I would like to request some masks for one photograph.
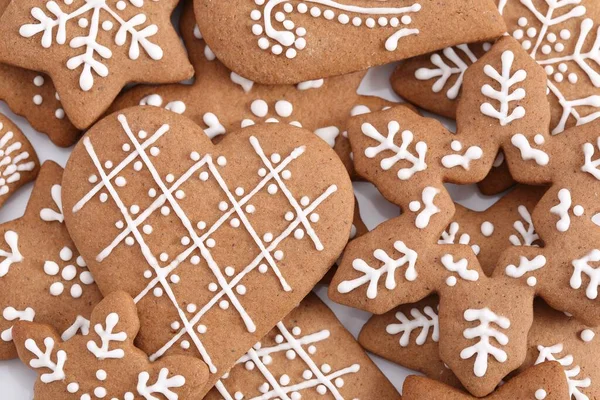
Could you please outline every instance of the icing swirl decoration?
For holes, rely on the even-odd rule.
[[[385,49],[391,52],[397,50],[399,41],[405,37],[420,34],[419,29],[409,27],[412,22],[411,14],[419,12],[422,7],[418,2],[406,7],[363,7],[339,3],[331,0],[309,0],[300,3],[295,7],[286,0],[254,0],[255,4],[263,9],[256,8],[251,12],[250,17],[255,22],[252,26],[252,33],[258,37],[258,46],[265,51],[269,50],[276,55],[284,54],[289,59],[294,59],[300,51],[306,48],[307,44],[306,38],[307,30],[303,26],[298,26],[289,18],[293,13],[308,14],[315,18],[322,18],[345,25],[352,25],[356,27],[365,26],[372,29],[383,27],[391,27],[399,29],[385,41]],[[276,6],[285,3],[281,11],[275,11]]]

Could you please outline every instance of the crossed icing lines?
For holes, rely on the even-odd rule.
[[[249,332],[256,332],[256,327],[252,319],[245,310],[233,290],[245,276],[255,269],[264,259],[278,278],[283,289],[287,291],[293,290],[283,276],[271,254],[284,239],[291,235],[298,226],[302,225],[317,250],[324,250],[322,244],[307,218],[320,204],[337,191],[337,187],[332,185],[311,203],[300,205],[286,186],[280,174],[289,164],[305,152],[304,146],[295,149],[275,167],[265,154],[256,137],[250,137],[250,143],[268,171],[255,188],[238,201],[231,192],[209,153],[202,158],[197,152],[191,152],[191,159],[196,162],[168,188],[147,154],[146,149],[156,142],[170,130],[169,125],[163,125],[144,142],[140,143],[132,131],[125,116],[119,114],[118,119],[133,146],[133,150],[126,156],[124,160],[107,174],[88,136],[84,139],[83,143],[99,174],[101,181],[86,194],[73,208],[73,212],[79,211],[98,193],[105,188],[121,212],[126,223],[124,228],[107,247],[98,254],[97,261],[101,262],[110,255],[113,250],[132,234],[139,246],[145,259],[157,275],[135,299],[136,304],[159,283],[175,307],[182,322],[183,326],[166,344],[149,358],[153,361],[158,359],[178,341],[184,334],[188,333],[212,373],[216,373],[217,369],[207,351],[193,328],[207,312],[225,296],[236,309]],[[201,236],[197,234],[192,223],[173,195],[184,183],[203,167],[207,167],[232,206]],[[216,279],[221,290],[195,314],[193,318],[188,320],[166,278],[197,249]],[[228,282],[204,242],[235,213],[256,244],[260,251],[253,261]],[[296,216],[282,233],[266,246],[252,226],[243,210],[244,206],[271,181],[275,181],[293,208]],[[145,242],[138,228],[156,211],[160,209],[165,203],[169,204],[180,220],[191,238],[191,245],[171,261],[168,265],[161,267],[158,260]],[[115,177],[139,157],[143,162],[162,194],[155,199],[150,206],[134,219],[121,199],[112,182]]]
[[[316,387],[319,394],[324,395],[327,389],[336,400],[341,400],[345,398],[338,392],[338,385],[331,382],[347,374],[357,373],[360,369],[360,364],[355,364],[334,372],[324,372],[313,360],[309,354],[310,350],[316,343],[324,341],[330,337],[330,330],[324,330],[298,338],[294,336],[283,323],[279,322],[277,327],[283,339],[282,343],[272,347],[256,348],[250,349],[248,353],[237,361],[236,365],[252,362],[270,385],[271,390],[265,389],[259,399],[264,400],[278,398],[285,400],[295,399],[294,392]],[[299,356],[306,365],[312,376],[303,376],[304,381],[294,384],[277,379],[261,359],[275,353],[287,352],[292,351]],[[222,381],[218,381],[215,387],[226,400],[234,400]],[[303,346],[309,346],[309,352],[305,350]],[[290,398],[289,393],[293,393]]]

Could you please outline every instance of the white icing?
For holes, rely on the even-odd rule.
[[[462,44],[455,47],[451,47],[445,48],[442,53],[454,66],[448,65],[442,57],[437,53],[433,53],[430,58],[431,63],[438,68],[420,68],[415,71],[415,77],[420,80],[428,80],[439,77],[432,87],[432,90],[435,94],[441,92],[452,77],[456,75],[456,81],[446,92],[447,98],[453,100],[457,98],[462,86],[464,75],[469,65],[463,61],[461,57],[457,54],[456,50],[461,50],[471,63],[475,63],[477,58],[470,48],[468,44]]]
[[[417,155],[413,155],[408,148],[414,140],[413,132],[406,130],[401,133],[402,140],[402,144],[399,148],[394,142],[396,136],[400,131],[400,124],[396,121],[390,121],[388,125],[388,133],[386,138],[380,134],[374,126],[369,123],[362,124],[361,130],[364,135],[380,143],[378,146],[366,148],[364,153],[367,158],[374,158],[379,154],[385,151],[391,151],[395,153],[394,156],[382,159],[380,163],[382,170],[390,170],[397,162],[405,160],[414,165],[410,168],[403,168],[398,171],[398,178],[402,180],[409,180],[415,173],[426,170],[427,166],[425,159],[427,151],[427,144],[422,141],[416,143],[415,148]]]
[[[184,386],[186,381],[184,377],[180,375],[176,375],[169,378],[169,370],[166,368],[162,368],[159,372],[156,382],[148,387],[148,383],[151,375],[145,371],[141,372],[138,376],[137,392],[147,400],[154,400],[158,398],[153,395],[159,393],[163,395],[168,399],[176,399],[179,397],[170,389]]]
[[[128,38],[131,38],[128,55],[131,60],[137,60],[140,55],[140,45],[150,58],[156,61],[163,59],[163,50],[157,45],[148,40],[158,32],[158,25],[152,24],[142,27],[148,18],[145,13],[139,13],[126,20],[119,12],[119,7],[115,10],[103,0],[91,0],[83,3],[71,13],[65,13],[56,2],[47,2],[46,7],[52,16],[48,16],[40,7],[31,8],[31,14],[38,22],[31,24],[25,24],[20,27],[19,32],[21,36],[29,38],[43,32],[41,39],[41,45],[45,48],[51,48],[55,29],[56,27],[56,35],[55,40],[58,45],[63,45],[67,42],[68,32],[74,27],[68,23],[77,20],[82,15],[92,13],[90,24],[85,28],[86,36],[73,36],[69,41],[69,46],[73,49],[84,49],[82,53],[67,60],[66,65],[68,69],[73,70],[83,66],[79,79],[80,86],[83,91],[88,91],[94,86],[94,78],[92,71],[104,78],[109,75],[109,68],[101,61],[112,58],[112,50],[98,42],[101,14],[105,13],[119,25],[119,30],[114,36],[114,44],[119,47],[124,46]],[[94,57],[97,53],[98,57]]]
[[[254,82],[241,76],[236,73],[232,71],[230,75],[230,78],[232,82],[238,85],[243,89],[245,93],[249,93],[252,89],[254,85]]]
[[[415,222],[415,226],[420,229],[425,229],[429,224],[431,217],[441,211],[434,203],[435,197],[440,193],[439,189],[432,187],[426,187],[422,193],[422,202],[425,206],[421,212],[416,216]],[[418,208],[414,205],[419,202],[411,202],[411,206],[408,207],[414,212],[418,211],[420,208],[420,203]]]
[[[67,341],[75,336],[79,331],[84,336],[88,336],[90,325],[90,321],[82,316],[78,315],[75,320],[73,324],[62,333],[61,338],[63,341]]]
[[[415,266],[418,255],[415,251],[410,249],[401,241],[394,242],[394,249],[403,255],[396,260],[381,249],[377,249],[373,252],[373,256],[383,264],[377,268],[370,267],[363,259],[355,259],[352,264],[353,269],[364,274],[356,279],[341,282],[338,286],[337,290],[341,293],[348,293],[368,283],[367,294],[368,299],[373,299],[377,298],[379,279],[386,274],[385,286],[387,290],[392,290],[396,288],[396,270],[405,265],[407,266],[404,276],[407,281],[415,281],[418,275]]]
[[[556,224],[556,227],[559,232],[566,232],[569,228],[571,223],[571,219],[569,215],[569,211],[572,205],[571,193],[568,189],[562,188],[558,193],[559,205],[553,206],[550,210],[551,213],[559,216],[559,219]]]
[[[163,104],[163,99],[160,95],[156,94],[152,94],[146,96],[140,100],[139,105],[144,106],[148,106],[161,107]],[[184,114],[186,110],[186,106],[184,102],[179,100],[175,100],[167,103],[164,108],[169,111],[173,112],[177,114]]]
[[[312,80],[299,83],[296,86],[298,90],[302,91],[321,88],[324,84],[324,79],[318,79],[316,80]]]
[[[600,285],[600,267],[595,267],[590,264],[600,262],[600,249],[594,249],[584,257],[572,261],[572,265],[574,270],[570,280],[570,287],[576,290],[580,289],[583,283],[582,278],[582,274],[586,274],[589,279],[588,285],[586,291],[586,295],[589,299],[594,300],[598,297],[598,288]]]
[[[22,262],[24,259],[18,248],[18,243],[19,235],[15,232],[10,230],[5,232],[4,237],[5,242],[8,246],[9,250],[0,249],[0,257],[5,257],[0,263],[0,278],[1,278],[7,275],[12,264]]]
[[[514,278],[518,278],[522,277],[526,274],[535,271],[544,267],[547,262],[546,257],[539,255],[534,258],[530,260],[523,256],[520,256],[519,266],[517,267],[514,265],[508,265],[505,270],[505,274],[510,277]]]
[[[315,134],[326,142],[332,149],[335,145],[336,140],[340,133],[340,131],[337,127],[333,126],[328,127],[320,128],[314,131]]]
[[[592,159],[594,155],[595,151],[594,145],[591,143],[585,143],[583,147],[584,157],[585,160],[581,170],[590,174],[598,180],[600,180],[600,158],[596,160]],[[597,145],[600,150],[600,138],[599,136]]]
[[[460,225],[456,222],[452,222],[446,230],[442,234],[439,240],[438,239],[438,244],[456,244],[457,235],[460,228]],[[471,238],[469,234],[463,233],[458,239],[458,244],[466,245],[470,245]],[[477,244],[473,244],[471,247],[475,255],[478,255],[480,252],[480,248]]]
[[[58,212],[51,208],[43,208],[40,212],[40,218],[45,221],[48,222],[56,221],[60,223],[64,221],[63,209],[62,208],[61,189],[61,185],[56,184],[51,187],[51,195],[52,199],[55,204]]]
[[[415,338],[415,343],[420,346],[425,344],[431,329],[431,339],[435,342],[439,342],[439,323],[438,316],[433,308],[427,306],[423,308],[423,312],[416,308],[411,309],[410,313],[413,319],[409,319],[403,312],[396,312],[395,317],[401,324],[389,324],[386,328],[386,332],[391,335],[395,335],[402,333],[399,341],[400,347],[407,347],[410,343],[410,336],[416,329],[421,329],[420,334]]]
[[[549,347],[538,345],[537,348],[539,352],[539,355],[535,363],[537,365],[544,362],[555,361],[564,367],[569,390],[569,399],[584,400],[588,398],[586,395],[581,392],[581,389],[590,387],[592,383],[590,377],[581,378],[577,378],[581,371],[581,369],[578,365],[574,365],[574,359],[572,355],[568,354],[562,357],[560,355],[563,351],[563,344],[560,343]]]
[[[30,158],[30,154],[26,151],[21,151],[23,144],[13,140],[15,135],[12,131],[7,131],[0,139],[0,196],[8,194],[10,190],[9,185],[18,182],[21,178],[21,172],[26,171],[32,171],[35,167],[35,162],[26,160]],[[0,121],[0,132],[4,127]]]
[[[538,400],[544,400],[547,396],[547,392],[543,389],[537,389],[535,393],[535,399]]]
[[[493,233],[495,228],[493,224],[494,223],[488,222],[490,221],[486,221],[482,223],[480,229],[483,236],[488,237],[492,236]]]
[[[484,73],[489,77],[496,81],[501,86],[501,90],[497,90],[487,83],[482,87],[481,91],[483,95],[491,99],[499,102],[501,108],[497,109],[488,102],[483,103],[480,109],[483,114],[492,118],[498,119],[501,126],[505,126],[516,120],[524,117],[526,111],[522,106],[518,106],[511,111],[511,102],[519,101],[524,99],[526,95],[525,90],[519,86],[511,92],[514,86],[522,82],[527,78],[527,74],[525,70],[518,70],[511,76],[511,71],[514,61],[514,53],[508,49],[501,56],[502,63],[501,72],[499,72],[489,64],[484,67]]]
[[[444,156],[441,161],[443,166],[448,169],[453,168],[457,166],[461,166],[464,170],[469,170],[471,161],[478,160],[483,156],[483,150],[478,146],[471,146],[466,150],[464,154],[452,154]],[[462,145],[459,141],[455,140],[451,143],[451,149],[457,152],[462,151]]]
[[[516,134],[511,138],[511,142],[516,148],[520,150],[521,158],[525,161],[534,160],[538,165],[543,166],[548,165],[549,161],[549,155],[542,150],[532,148],[530,144],[528,139],[522,134]]]
[[[105,322],[107,328],[103,328],[102,324],[97,324],[93,327],[95,332],[101,340],[101,344],[100,348],[93,340],[88,341],[87,348],[98,360],[111,359],[122,359],[125,355],[124,350],[119,348],[110,350],[111,342],[123,342],[127,340],[127,334],[124,332],[112,333],[119,321],[119,315],[115,313],[111,313],[107,315]]]
[[[207,136],[211,139],[215,138],[215,137],[226,133],[226,129],[220,122],[218,118],[215,114],[211,113],[205,113],[203,116],[203,121],[207,127],[204,131]]]
[[[504,330],[508,329],[512,323],[506,318],[498,315],[489,309],[486,308],[482,309],[467,309],[464,314],[464,319],[469,322],[478,321],[479,326],[465,329],[462,335],[467,339],[480,339],[477,343],[462,350],[460,354],[461,359],[466,360],[476,355],[474,366],[474,374],[478,377],[484,377],[487,371],[488,365],[488,359],[490,355],[500,363],[504,363],[508,358],[506,352],[493,344],[489,339],[494,339],[499,345],[504,346],[508,345],[509,340],[508,336],[492,326],[495,325]]]
[[[520,237],[514,234],[510,235],[509,239],[510,243],[514,246],[532,246],[536,240],[540,239],[538,234],[535,231],[531,215],[525,206],[519,204],[518,211],[519,214],[523,220],[527,225],[527,229],[521,220],[515,221],[513,225],[514,229],[516,230]]]
[[[17,310],[13,307],[8,307],[3,310],[2,317],[7,321],[15,321],[15,320],[32,322],[35,316],[35,312],[32,308],[28,307],[23,310]],[[5,330],[0,333],[0,339],[5,342],[9,342],[13,340],[12,333],[12,326]]]
[[[586,329],[582,331],[580,335],[581,340],[587,343],[592,341],[595,337],[595,332],[590,329]]]
[[[42,368],[51,370],[51,373],[45,373],[41,374],[40,379],[44,384],[46,384],[65,379],[64,367],[67,359],[67,353],[63,350],[56,351],[56,361],[52,361],[52,355],[55,345],[53,338],[48,337],[44,339],[45,352],[41,350],[36,342],[32,339],[27,339],[25,342],[25,348],[37,358],[32,358],[29,363],[32,368],[37,369]]]
[[[479,279],[479,275],[478,271],[468,269],[468,259],[461,259],[455,263],[453,255],[449,254],[445,254],[441,259],[442,264],[447,270],[451,272],[456,272],[463,279],[469,281],[476,281]]]

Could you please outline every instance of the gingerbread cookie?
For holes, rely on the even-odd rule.
[[[309,294],[293,311],[247,353],[237,361],[236,366],[222,378],[205,398],[209,400],[243,398],[288,398],[319,399],[326,396],[338,399],[366,398],[389,399],[399,399],[400,396],[392,385],[373,363],[324,303],[314,294]]]
[[[187,116],[200,125],[211,139],[220,140],[222,135],[259,123],[281,122],[303,127],[312,131],[334,148],[352,175],[353,169],[349,145],[345,133],[346,121],[352,116],[372,111],[377,111],[395,104],[376,97],[358,95],[357,90],[366,72],[362,72],[292,85],[267,86],[255,83],[236,74],[223,65],[206,44],[194,18],[192,2],[188,0],[183,11],[180,28],[197,74],[193,85],[177,84],[162,86],[137,86],[127,91],[116,100],[110,110],[115,111],[137,105],[154,105]]]
[[[0,114],[0,206],[17,190],[27,183],[35,179],[39,171],[39,161],[36,153],[33,147],[29,141],[17,126],[6,116]]]
[[[0,61],[16,66],[46,73],[50,76],[55,85],[66,114],[77,128],[85,129],[103,114],[126,84],[132,82],[170,83],[180,81],[192,77],[193,71],[179,38],[171,24],[171,14],[177,5],[177,0],[154,1],[132,0],[120,0],[109,3],[64,0],[59,3],[39,0],[24,0],[10,3],[0,20]]]
[[[16,220],[2,224],[0,228],[0,234],[3,240],[0,264],[0,359],[10,359],[18,356],[12,340],[12,328],[16,321],[33,321],[52,325],[59,331],[65,340],[71,337],[79,331],[86,332],[89,328],[89,316],[93,308],[101,299],[101,294],[87,268],[85,260],[78,253],[64,225],[61,190],[62,168],[50,161],[43,163],[24,216]]]
[[[596,64],[598,49],[595,43],[600,17],[600,7],[595,0],[582,0],[571,2],[549,2],[541,0],[517,1],[495,0],[506,22],[508,34],[518,41],[525,51],[543,67],[548,77],[548,96],[552,106],[552,133],[557,134],[572,126],[585,124],[593,121],[599,117],[600,104],[597,100],[600,84]],[[414,58],[400,65],[392,77],[392,85],[400,96],[426,109],[451,118],[456,118],[457,99],[462,86],[464,71],[492,47],[488,43],[455,46],[432,54]]]
[[[439,358],[439,325],[438,314],[439,300],[435,295],[414,304],[404,305],[382,315],[376,315],[370,318],[361,331],[359,338],[361,345],[371,352],[411,369],[419,371],[431,378],[459,388],[461,383],[452,372]],[[491,275],[502,251],[509,246],[536,246],[541,244],[532,222],[530,214],[543,192],[543,188],[520,186],[484,212],[476,212],[457,205],[453,221],[443,233],[438,243],[443,244],[459,244],[469,245],[478,258],[486,275]]]
[[[355,4],[309,0],[305,2],[285,4],[277,1],[249,1],[217,2],[205,0],[195,0],[195,12],[199,26],[211,48],[223,63],[242,76],[255,81],[268,84],[289,84],[343,74],[415,56],[455,44],[493,39],[502,35],[506,28],[491,0],[466,3],[459,1],[446,2],[443,6],[432,0],[409,1],[397,0],[386,3],[384,8],[377,0]]]
[[[558,363],[545,363],[538,366],[530,368],[514,379],[503,385],[490,395],[484,398],[488,400],[499,400],[503,399],[520,400],[560,400],[567,399],[569,391],[561,368]],[[405,382],[403,389],[403,399],[410,400],[440,399],[455,400],[473,400],[477,398],[430,379],[417,376],[409,376]]]
[[[56,145],[63,147],[71,146],[79,136],[79,130],[74,127],[68,119],[65,114],[54,86],[49,78],[42,74],[0,63],[0,99],[6,102],[13,112],[26,118],[37,131],[47,134]],[[0,0],[0,16],[1,16],[11,0]]]
[[[50,325],[19,321],[14,328],[14,338],[21,360],[39,374],[34,391],[36,399],[63,399],[122,398],[126,400],[142,399],[153,400],[160,398],[173,399],[190,399],[199,397],[208,376],[208,370],[205,364],[193,357],[179,356],[166,357],[158,362],[152,364],[143,352],[134,346],[134,340],[138,332],[140,323],[133,300],[126,293],[118,291],[108,296],[94,308],[91,318],[92,329],[65,341]]]
[[[492,165],[499,148],[503,149],[513,174],[523,180],[539,180],[539,174],[549,162],[548,155],[540,148],[550,137],[550,133],[536,130],[541,122],[550,120],[548,109],[543,107],[545,99],[545,74],[512,38],[503,38],[465,73],[465,88],[459,106],[462,111],[457,135],[451,134],[436,121],[429,120],[400,108],[354,118],[348,126],[357,172],[374,183],[386,198],[404,209],[404,214],[379,226],[373,231],[350,243],[329,291],[332,300],[380,314],[401,305],[415,303],[435,292],[440,295],[440,353],[442,359],[470,392],[477,396],[488,395],[507,374],[519,367],[525,359],[527,333],[533,321],[533,288],[511,282],[509,277],[499,275],[493,279],[486,277],[470,247],[439,244],[440,237],[452,220],[455,208],[442,182],[468,183],[484,178]],[[497,345],[486,345],[492,337]]]
[[[154,107],[136,107],[107,117],[91,129],[75,149],[67,167],[63,182],[66,219],[71,233],[105,294],[121,288],[134,296],[143,322],[137,344],[155,360],[166,353],[183,353],[200,357],[207,362],[212,374],[207,389],[301,300],[325,274],[341,253],[351,233],[354,203],[351,183],[343,166],[331,148],[312,133],[293,126],[269,124],[247,128],[225,137],[216,147],[192,121],[175,113]],[[318,174],[308,173],[318,166]]]

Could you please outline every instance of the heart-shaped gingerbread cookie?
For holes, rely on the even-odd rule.
[[[165,354],[186,354],[199,356],[207,363],[212,374],[207,389],[302,300],[333,264],[347,243],[352,225],[354,202],[350,179],[334,151],[313,133],[285,124],[260,125],[229,135],[216,147],[191,119],[154,107],[136,107],[109,116],[92,128],[75,148],[65,172],[63,183],[65,217],[71,234],[104,294],[123,289],[135,297],[142,326],[136,343],[155,360]]]

